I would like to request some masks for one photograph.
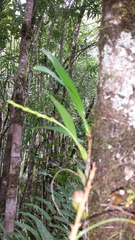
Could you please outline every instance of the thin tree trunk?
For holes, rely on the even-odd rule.
[[[58,13],[57,12],[53,19],[50,27],[50,31],[47,38],[46,50],[50,49],[49,48],[51,37],[54,27],[55,24],[58,17]]]
[[[135,192],[134,180],[133,176],[135,167],[135,23],[134,19],[135,7],[135,0],[130,1],[126,0],[121,1],[119,0],[102,0],[103,14],[101,27],[99,48],[100,52],[100,61],[99,78],[97,96],[97,101],[95,109],[95,121],[93,129],[93,137],[92,160],[97,163],[97,170],[95,186],[93,186],[93,191],[90,198],[90,216],[104,211],[111,193],[114,192],[120,188],[124,189],[126,193],[121,200],[123,204],[119,209],[126,209],[127,212],[135,212],[134,206],[132,204],[129,208],[125,208],[124,203],[128,196],[127,189],[133,189]],[[89,235],[89,239],[103,240],[114,239],[134,239],[134,234],[130,225],[120,222],[112,222],[90,231]],[[117,217],[129,217],[129,214],[124,214],[120,211],[112,210],[110,214],[108,209],[108,214],[101,214],[90,219],[90,224],[97,222],[106,218]],[[118,204],[117,200],[114,204]]]
[[[74,34],[74,38],[72,44],[72,49],[70,57],[69,70],[70,71],[68,71],[71,78],[72,78],[73,69],[73,65],[75,57],[76,50],[77,46],[77,44],[79,33],[80,28],[82,19],[85,11],[85,0],[84,0],[82,6],[81,10],[78,17],[78,20],[75,27]]]
[[[13,231],[14,229],[14,224],[13,222],[15,218],[17,201],[17,187],[19,176],[20,164],[21,160],[20,158],[21,144],[22,130],[23,120],[23,116],[22,111],[19,110],[13,107],[11,109],[11,118],[13,122],[10,127],[11,143],[10,169],[9,171],[8,182],[8,186],[6,203],[5,212],[4,226],[6,232]],[[26,84],[26,72],[27,70],[28,52],[31,41],[32,31],[33,26],[32,25],[33,10],[34,4],[34,0],[27,0],[26,2],[26,6],[23,25],[22,26],[22,35],[20,45],[20,57],[19,62],[18,73],[15,86],[14,85],[13,99],[15,102],[23,105],[24,103],[24,99]],[[2,239],[5,240],[5,237]]]
[[[66,20],[62,28],[62,32],[60,44],[60,50],[59,57],[60,55],[59,60],[60,58],[59,62],[62,64],[63,51],[64,47],[65,34],[66,28]]]

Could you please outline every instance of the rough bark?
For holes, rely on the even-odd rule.
[[[8,182],[8,177],[10,165],[11,147],[12,141],[12,136],[11,132],[9,132],[7,138],[7,140],[5,152],[3,162],[3,167],[2,176],[0,180],[0,204],[3,204],[0,206],[4,207],[5,203],[6,194],[7,190]]]
[[[103,204],[107,204],[107,202],[110,197],[110,193],[120,188],[124,188],[125,191],[130,188],[135,190],[134,181],[135,157],[135,20],[135,0],[127,1],[129,0],[102,0],[102,21],[101,26],[99,47],[100,55],[100,61],[99,78],[97,94],[97,102],[95,108],[95,120],[93,128],[93,137],[92,160],[96,161],[98,170],[96,176],[95,185],[90,198],[90,215],[93,215],[104,210]],[[133,235],[132,227],[120,222],[104,225],[89,232],[89,239],[93,240],[124,239],[133,239]],[[97,222],[106,218],[115,217],[129,217],[128,214],[120,214],[119,211],[112,211],[111,214],[101,214],[100,216],[91,218],[90,224]],[[135,212],[134,206],[132,204],[126,211],[131,212]],[[123,204],[127,197],[127,192],[124,196]]]
[[[23,120],[23,116],[22,111],[12,107],[11,110],[11,114],[10,116],[13,122],[10,127],[9,132],[10,130],[11,145],[10,166],[8,178],[8,186],[6,203],[4,225],[6,232],[13,231],[14,227],[14,223],[13,222],[15,218],[16,211],[17,197],[17,186],[19,177],[19,173],[21,158],[20,159],[21,144],[22,130]],[[23,105],[24,103],[24,99],[26,84],[26,74],[27,68],[28,52],[31,41],[32,32],[33,28],[32,21],[33,14],[34,0],[27,0],[26,2],[26,6],[23,25],[22,26],[22,35],[20,45],[20,57],[19,62],[18,73],[13,93],[13,99],[15,102]],[[7,161],[9,160],[8,158]]]

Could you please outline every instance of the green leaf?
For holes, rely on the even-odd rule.
[[[63,222],[69,225],[70,225],[70,222],[66,219],[62,217],[58,216],[54,216],[54,219],[59,220],[57,221]]]
[[[70,205],[66,204],[63,204],[63,206],[69,213],[71,211],[72,213],[76,213],[75,212],[71,204]]]
[[[17,237],[17,239],[19,239],[26,240],[26,239],[22,234],[22,233],[9,232],[8,234],[10,237],[11,238],[5,237],[8,239],[12,239],[13,240],[13,236],[12,238],[11,235]]]
[[[73,82],[67,73],[54,56],[49,52],[44,49],[42,49],[42,51],[49,59],[52,63],[57,73],[60,77],[63,83],[66,87],[69,94],[72,100],[72,101],[76,108],[83,121],[85,126],[86,132],[88,132],[90,131],[90,127],[89,127],[85,118],[85,112],[84,107],[83,105],[79,94],[78,91]],[[55,79],[57,80],[56,77]]]
[[[36,232],[33,228],[26,224],[20,222],[14,221],[15,225],[17,225],[23,229],[23,228],[28,230],[28,231],[32,233],[32,235],[37,239],[35,240],[40,240],[40,236],[39,235],[37,232],[37,230]]]
[[[46,240],[44,239],[49,240],[53,240],[53,237],[47,229],[42,222],[42,221],[37,218],[35,221],[36,221],[36,224],[39,232],[41,236],[42,240]]]
[[[51,221],[51,217],[49,216],[47,212],[46,212],[41,208],[37,205],[30,203],[25,203],[26,206],[29,206],[34,208],[38,211],[42,213],[45,218],[49,221]]]
[[[127,193],[131,194],[135,194],[135,191],[132,189],[127,189]]]
[[[52,205],[52,203],[47,201],[44,199],[39,197],[35,197],[35,199],[36,199],[43,202],[43,203],[47,205],[47,206],[53,215],[54,214],[56,213],[56,211]]]
[[[56,74],[46,67],[44,66],[35,66],[34,69],[42,72],[47,73],[57,80],[58,82],[64,86],[66,85],[60,80],[62,79],[58,78]]]
[[[49,176],[52,177],[52,176],[49,172],[49,171],[42,169],[37,173],[40,174],[41,174],[45,176]]]
[[[72,213],[72,216],[71,213],[66,210],[61,210],[61,212],[64,216],[68,216],[69,217],[74,221],[74,217]]]
[[[68,194],[69,193],[65,190],[66,189],[62,187],[58,184],[56,185],[59,190],[60,193],[61,191],[63,195],[67,198],[69,197]],[[61,172],[61,176],[63,177],[65,176],[62,176],[66,174],[63,172]]]
[[[53,238],[49,231],[47,230],[45,226],[40,219],[39,219],[35,216],[29,213],[23,212],[21,212],[22,214],[29,217],[33,219],[37,226],[37,228],[39,232],[42,239],[43,240],[45,239],[46,236],[46,240],[53,240]]]
[[[71,132],[61,123],[52,117],[48,117],[47,115],[39,113],[39,112],[32,110],[30,108],[22,106],[23,105],[18,104],[11,100],[8,100],[7,102],[15,107],[17,107],[21,109],[26,112],[31,113],[37,116],[38,117],[44,118],[45,119],[56,124],[64,129],[68,132],[78,147],[80,151],[82,157],[85,162],[87,159],[87,153],[83,146],[80,144],[76,136],[76,132],[75,131],[75,135]],[[73,124],[72,127],[69,127],[73,129]]]
[[[58,110],[66,127],[69,131],[70,132],[71,132],[74,137],[77,138],[77,136],[75,126],[72,118],[68,112],[65,108],[66,107],[64,107],[52,96],[50,96],[51,99],[54,104]]]
[[[61,230],[66,233],[67,233],[67,230],[59,225],[51,223],[50,223],[49,227],[53,227],[53,229],[57,228]]]
[[[71,137],[71,136],[66,130],[59,126],[50,126],[46,125],[48,126],[41,126],[32,128],[33,130],[40,129],[44,129],[42,128],[46,129],[56,131],[60,133],[62,133],[69,137]]]

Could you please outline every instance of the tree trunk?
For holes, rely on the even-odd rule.
[[[133,205],[126,209],[124,202],[128,196],[127,189],[135,189],[133,176],[135,167],[135,23],[134,19],[135,7],[135,0],[130,1],[126,0],[121,1],[119,0],[102,0],[102,7],[103,13],[100,35],[99,49],[100,53],[100,59],[99,78],[97,94],[97,100],[95,108],[95,120],[93,128],[93,135],[92,160],[97,163],[97,170],[95,184],[89,200],[90,200],[90,215],[94,215],[105,210],[102,204],[107,204],[110,194],[122,187],[125,191],[125,195],[120,199],[123,206],[119,206],[120,210],[116,210],[114,205],[110,212],[109,214],[109,207],[107,214],[99,214],[98,217],[94,216],[90,219],[90,224],[97,222],[106,218],[117,217],[129,217],[131,212],[135,212]],[[89,239],[93,240],[124,239],[133,239],[133,233],[132,228],[133,227],[121,222],[112,222],[90,231],[89,235]],[[121,209],[127,211],[127,214],[122,214]],[[118,200],[116,202],[112,204],[118,204]]]
[[[75,56],[77,45],[79,33],[80,28],[82,20],[86,7],[86,5],[85,0],[84,0],[82,4],[82,7],[78,16],[78,18],[77,22],[75,26],[74,33],[74,38],[72,44],[72,48],[70,58],[69,68],[68,72],[70,77],[72,78],[73,70],[73,66],[75,58]]]
[[[11,159],[7,159],[7,163],[10,160],[10,166],[8,178],[8,186],[6,203],[5,212],[4,226],[6,232],[13,231],[14,227],[14,223],[13,222],[15,218],[16,211],[17,197],[17,187],[19,176],[19,172],[21,159],[20,158],[22,130],[23,120],[23,116],[22,111],[13,107],[11,109],[11,114],[10,116],[13,122],[10,127],[9,131],[11,131],[9,135],[11,140],[11,153],[10,158]],[[23,25],[22,26],[22,35],[20,45],[20,57],[19,62],[18,73],[13,93],[13,100],[17,103],[24,105],[24,99],[26,84],[26,72],[27,70],[28,52],[31,41],[32,31],[33,28],[32,21],[33,14],[34,0],[27,0],[26,2],[26,6]],[[9,142],[7,139],[7,143]]]

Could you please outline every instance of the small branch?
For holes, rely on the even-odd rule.
[[[116,206],[116,205],[109,204],[108,207],[106,208],[106,210],[112,209],[111,210],[117,210],[119,211],[125,215],[132,217],[134,216],[135,217],[135,214],[134,213],[131,213],[123,209],[121,206]],[[109,209],[108,209],[109,208]]]
[[[85,210],[85,206],[88,200],[90,190],[92,189],[92,182],[95,176],[95,174],[97,167],[96,169],[96,165],[97,164],[93,163],[92,168],[90,171],[89,177],[87,183],[86,187],[84,189],[84,195],[82,201],[80,202],[76,217],[74,224],[75,225],[71,225],[71,229],[70,240],[75,240],[76,238],[76,236],[81,225],[81,221],[83,214]]]

